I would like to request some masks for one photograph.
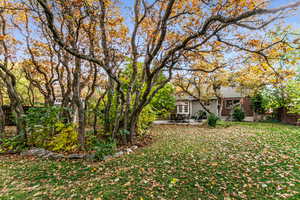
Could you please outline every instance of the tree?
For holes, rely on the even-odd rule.
[[[265,112],[264,104],[264,100],[263,96],[260,91],[259,93],[256,93],[251,99],[251,101],[254,113],[254,121],[258,120],[257,119],[256,113],[257,114],[264,114]]]
[[[211,72],[207,72],[199,71],[193,72],[189,75],[183,74],[178,74],[174,79],[174,85],[178,86],[179,91],[177,92],[182,92],[198,100],[203,109],[208,113],[210,113],[210,111],[205,104],[205,103],[209,101],[213,98],[217,98],[221,106],[219,109],[219,116],[221,116],[223,102],[222,104],[222,94],[220,94],[221,87],[228,86],[230,79],[230,71],[223,69],[219,69],[215,68],[218,70]]]
[[[287,98],[288,98],[288,102],[286,106],[291,113],[300,114],[300,81],[294,80],[293,80],[289,82],[286,88]]]
[[[0,139],[4,136],[5,128],[5,117],[4,112],[2,108],[3,104],[3,92],[1,88],[0,90]],[[3,88],[4,88],[2,82],[0,82],[0,87]]]
[[[22,99],[16,88],[16,83],[17,81],[15,76],[12,71],[13,68],[17,66],[13,59],[15,58],[15,54],[14,50],[17,43],[17,41],[12,34],[10,34],[9,30],[15,27],[11,24],[17,23],[20,16],[24,11],[17,12],[13,10],[5,9],[4,8],[12,7],[18,10],[18,5],[12,3],[8,1],[2,1],[0,11],[0,50],[1,54],[0,67],[0,77],[5,85],[9,98],[11,107],[15,113],[16,117],[16,121],[18,134],[22,136],[26,142],[26,131],[24,119],[23,120],[24,114],[24,110],[22,104]]]
[[[198,62],[203,52],[212,53],[213,46],[220,45],[230,48],[243,48],[257,42],[253,40],[243,41],[240,35],[230,34],[238,31],[243,35],[247,34],[246,30],[260,30],[283,15],[283,11],[287,12],[300,5],[300,2],[274,9],[265,9],[266,3],[255,1],[219,1],[216,5],[214,1],[209,2],[203,1],[178,1],[174,0],[162,1],[149,1],[136,0],[132,9],[134,24],[130,35],[123,19],[119,14],[118,2],[112,0],[88,1],[58,1],[37,0],[31,1],[30,8],[36,12],[40,22],[46,24],[53,40],[63,49],[77,58],[76,74],[81,74],[79,64],[83,60],[94,63],[107,73],[109,85],[107,94],[106,125],[106,131],[112,131],[114,136],[121,127],[120,122],[124,120],[121,128],[130,131],[129,141],[133,139],[138,118],[144,107],[150,103],[155,94],[171,80],[174,69],[180,69],[191,58],[200,57],[192,62]],[[93,29],[92,34],[96,36],[100,49],[96,50],[95,43],[84,45],[85,52],[81,43],[77,42],[87,34],[81,31],[91,21],[97,28]],[[128,77],[129,83],[125,92],[118,76],[123,69],[121,63],[126,62],[128,55],[131,59],[133,69]],[[60,29],[64,22],[68,22],[71,34],[68,41],[63,36],[64,31]],[[111,112],[110,108],[113,97],[115,97],[117,117],[110,121]],[[162,71],[166,71],[167,79],[160,82],[157,78]],[[143,60],[142,75],[138,76],[138,60]],[[265,59],[261,49],[252,49],[253,53],[257,53]],[[213,71],[206,66],[199,66],[201,71]],[[77,94],[76,106],[81,107]],[[269,19],[263,15],[271,15]],[[75,87],[80,88],[77,82]]]
[[[166,84],[165,87],[158,91],[156,95],[153,98],[150,104],[157,114],[157,115],[162,116],[163,116],[167,113],[175,108],[176,99],[175,98],[174,93],[175,95],[175,90],[173,85],[171,84]]]

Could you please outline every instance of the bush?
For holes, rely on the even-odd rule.
[[[66,125],[62,123],[58,123],[54,126],[56,126],[55,130],[57,133],[51,140],[49,143],[49,146],[51,150],[56,151],[71,151],[75,150],[78,146],[78,142],[77,137],[78,139],[78,134],[76,130],[75,125],[71,124],[68,124]]]
[[[217,123],[217,122],[219,119],[219,117],[214,114],[209,114],[208,119],[208,125],[211,127],[215,127]]]
[[[7,151],[11,151],[18,152],[22,150],[26,147],[22,136],[18,135],[13,137],[0,139],[0,153],[7,152]]]
[[[257,94],[251,98],[251,103],[254,110],[254,112],[258,113],[259,114],[263,114],[265,112],[264,103],[264,99],[262,95],[262,94],[259,93]]]
[[[150,126],[153,121],[156,120],[156,114],[153,110],[150,104],[144,108],[139,117],[139,119],[137,125],[138,131],[136,132],[143,134]]]
[[[240,107],[236,107],[237,108],[234,108],[233,114],[232,114],[234,122],[235,121],[243,121],[245,118],[245,114],[241,108]]]
[[[64,123],[64,119],[60,117],[60,115],[64,108],[54,106],[50,107],[44,107],[30,108],[28,112],[25,117],[25,120],[27,124],[28,134],[28,144],[32,146],[48,149],[54,151],[72,151],[76,149],[78,145],[77,137],[77,133],[75,125],[68,123]]]
[[[98,141],[94,144],[93,148],[95,151],[95,159],[99,160],[103,160],[105,156],[114,154],[116,152],[117,144],[115,140],[114,139],[110,139],[106,141]]]
[[[206,119],[207,117],[207,113],[204,111],[201,110],[199,111],[196,113],[195,112],[195,116],[192,117],[197,120],[203,119]]]
[[[160,117],[161,118],[168,118],[168,116],[171,110],[174,110],[176,107],[176,99],[174,95],[175,89],[173,85],[171,84],[166,84],[163,88],[158,91],[151,101],[150,104],[153,110],[155,111],[156,115]]]
[[[59,116],[61,108],[53,106],[51,107],[34,107],[29,109],[27,114],[25,115],[25,119],[27,127],[28,135],[28,144],[37,147],[46,148],[49,143],[51,139],[51,137],[55,135],[55,124],[60,123]]]

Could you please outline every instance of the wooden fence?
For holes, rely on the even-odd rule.
[[[293,114],[289,113],[287,109],[285,108],[282,108],[278,109],[278,120],[282,121],[281,122],[289,124],[294,125],[300,126],[300,115],[298,114]]]

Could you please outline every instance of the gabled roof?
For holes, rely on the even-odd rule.
[[[240,98],[245,97],[245,95],[237,90],[236,88],[232,87],[221,87],[220,92],[220,96],[224,98]],[[174,97],[176,97],[176,101],[197,101],[198,99],[186,94],[187,93],[181,92]],[[218,97],[214,96],[210,98],[210,100],[217,99],[217,98]]]

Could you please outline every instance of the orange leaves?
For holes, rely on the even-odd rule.
[[[239,34],[234,35],[241,40],[243,40],[247,37],[245,35]]]
[[[18,23],[25,23],[27,19],[27,13],[24,11],[20,11],[16,13],[15,22]]]
[[[0,35],[0,41],[2,41],[6,39],[7,37],[7,35]]]
[[[213,13],[216,14],[221,10],[223,12],[231,15],[235,15],[235,16],[244,12],[255,9],[256,8],[261,8],[266,7],[266,0],[219,0],[217,5],[212,9]]]
[[[256,39],[252,39],[254,40],[249,40],[248,42],[248,46],[249,45],[253,47],[256,47],[260,45],[261,41]]]

